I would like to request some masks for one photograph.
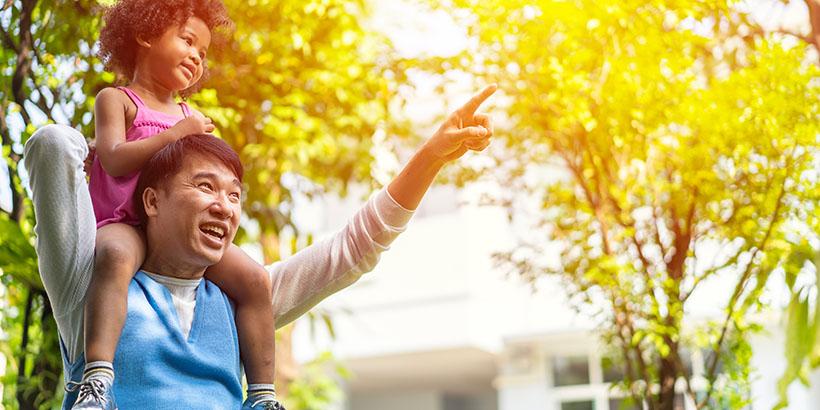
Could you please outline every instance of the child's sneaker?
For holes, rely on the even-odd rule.
[[[74,410],[117,410],[111,383],[97,378],[91,378],[81,382],[67,382],[65,389],[68,392],[73,392],[79,390],[78,397],[71,409]]]
[[[263,397],[258,397],[253,400],[250,397],[243,402],[242,410],[285,410],[285,407],[280,404],[275,398],[275,396],[265,396]]]

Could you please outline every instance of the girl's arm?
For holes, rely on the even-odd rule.
[[[191,116],[182,120],[169,129],[150,137],[141,140],[128,142],[125,137],[126,129],[126,96],[120,91],[114,88],[106,88],[98,93],[95,103],[95,121],[96,153],[104,170],[110,175],[116,177],[126,175],[141,169],[148,160],[158,151],[166,145],[189,134],[197,134],[213,131],[213,124],[200,114]]]

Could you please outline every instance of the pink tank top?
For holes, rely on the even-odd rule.
[[[101,164],[98,157],[95,156],[90,174],[89,189],[98,228],[110,223],[124,223],[135,226],[139,224],[139,219],[135,209],[132,196],[135,190],[140,172],[136,171],[130,174],[118,177],[114,177],[106,173]],[[145,105],[138,95],[126,87],[116,87],[128,95],[138,109],[132,125],[126,132],[126,141],[130,142],[144,139],[155,135],[170,128],[184,118],[190,116],[190,108],[183,102],[179,103],[182,109],[183,116],[171,115],[151,109]]]

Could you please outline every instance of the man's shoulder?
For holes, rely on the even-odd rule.
[[[203,292],[210,296],[221,295],[230,305],[232,309],[235,307],[234,301],[229,297],[225,291],[224,291],[215,283],[204,277],[200,285],[203,289]]]

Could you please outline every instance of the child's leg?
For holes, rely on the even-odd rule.
[[[93,276],[89,286],[85,308],[85,354],[87,363],[102,361],[110,363],[113,361],[119,339],[127,314],[127,296],[129,284],[136,271],[141,265],[145,257],[145,243],[142,232],[135,227],[125,224],[116,223],[106,225],[97,230],[95,264]]]
[[[236,303],[236,320],[240,345],[240,351],[247,377],[248,384],[272,384],[274,379],[274,360],[275,326],[271,295],[271,286],[267,271],[239,248],[232,244],[219,263],[207,269],[205,277],[219,286]]]

